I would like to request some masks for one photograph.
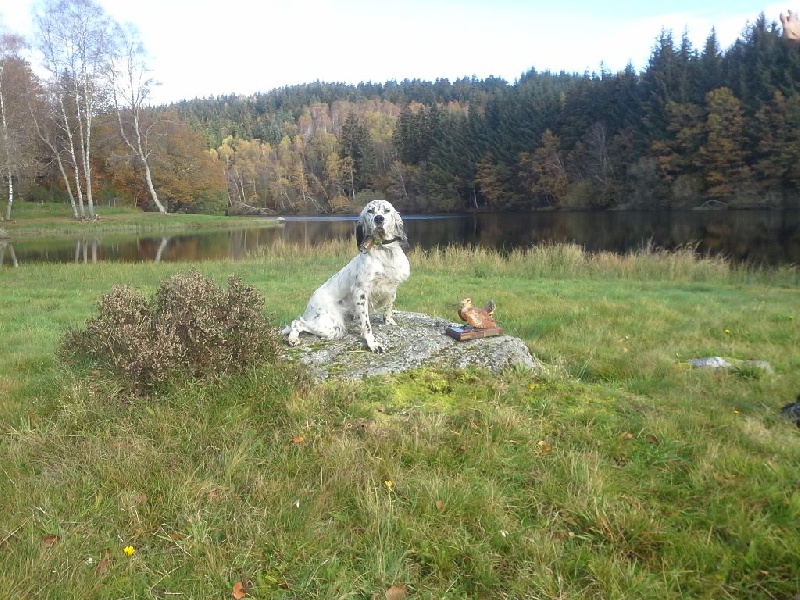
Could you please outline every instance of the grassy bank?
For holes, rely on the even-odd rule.
[[[199,229],[216,229],[240,227],[244,225],[249,227],[272,226],[273,220],[196,214],[172,214],[162,215],[156,212],[143,212],[136,209],[101,206],[95,207],[99,219],[82,221],[73,219],[71,209],[68,204],[39,204],[26,202],[13,205],[12,222],[0,221],[0,229],[5,230],[12,239],[41,236],[68,236],[107,233],[124,234],[194,230]]]
[[[0,587],[10,597],[36,596],[49,598],[230,597],[235,582],[244,582],[254,598],[383,598],[391,585],[405,585],[409,598],[792,598],[800,589],[800,431],[780,417],[777,410],[800,392],[798,270],[747,270],[690,254],[646,252],[633,256],[588,255],[575,246],[552,246],[502,257],[493,252],[456,250],[411,254],[412,277],[400,290],[397,308],[453,318],[451,303],[465,295],[497,301],[499,323],[511,334],[521,337],[548,368],[545,374],[423,371],[366,381],[314,384],[289,367],[255,369],[246,376],[215,385],[187,385],[154,399],[128,399],[105,376],[68,372],[53,359],[60,332],[92,316],[94,300],[120,282],[152,293],[160,280],[190,264],[36,265],[0,270],[0,466]],[[260,290],[276,323],[284,323],[302,311],[309,293],[352,255],[351,244],[335,243],[313,250],[279,246],[246,262],[203,262],[199,270],[221,282],[232,272]],[[687,369],[685,359],[712,355],[770,361],[775,374],[748,369],[721,372]]]

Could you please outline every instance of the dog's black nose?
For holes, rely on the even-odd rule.
[[[383,223],[384,221],[384,217],[381,215],[376,215],[374,218],[374,223],[379,224]]]

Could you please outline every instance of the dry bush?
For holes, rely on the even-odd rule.
[[[60,346],[60,354],[65,358],[74,361],[86,360],[98,368],[110,368],[133,392],[146,392],[170,380],[211,378],[240,371],[249,365],[266,362],[276,362],[280,355],[277,335],[263,311],[263,298],[257,290],[243,284],[237,276],[229,277],[226,291],[193,269],[188,275],[179,273],[161,282],[153,298],[148,300],[140,293],[127,286],[117,286],[97,302],[99,314],[89,319],[84,329],[69,329],[63,337]]]

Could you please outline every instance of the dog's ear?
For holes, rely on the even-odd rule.
[[[363,222],[360,220],[357,225],[356,230],[356,234],[357,248],[361,249],[362,242],[363,242],[365,237],[364,230]]]
[[[396,224],[397,234],[401,239],[401,245],[408,248],[408,242],[406,234],[404,228],[404,224],[398,212],[396,216]]]

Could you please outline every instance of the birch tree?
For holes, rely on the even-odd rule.
[[[78,218],[95,218],[91,168],[92,120],[102,107],[108,87],[107,66],[113,56],[115,24],[99,5],[90,0],[45,0],[34,16],[34,35],[42,58],[41,65],[48,74],[53,103],[53,120],[59,129],[58,135],[51,138],[59,155],[58,159],[67,163],[63,173],[71,171],[69,177],[77,199],[74,216]]]
[[[145,108],[152,86],[156,84],[150,76],[145,57],[145,52],[137,31],[129,24],[119,34],[122,41],[119,45],[118,52],[110,66],[111,92],[121,136],[123,140],[143,169],[148,190],[153,203],[161,214],[166,214],[167,210],[160,201],[153,182],[150,159],[151,151],[148,142],[148,137],[152,127],[146,127],[143,120]]]

